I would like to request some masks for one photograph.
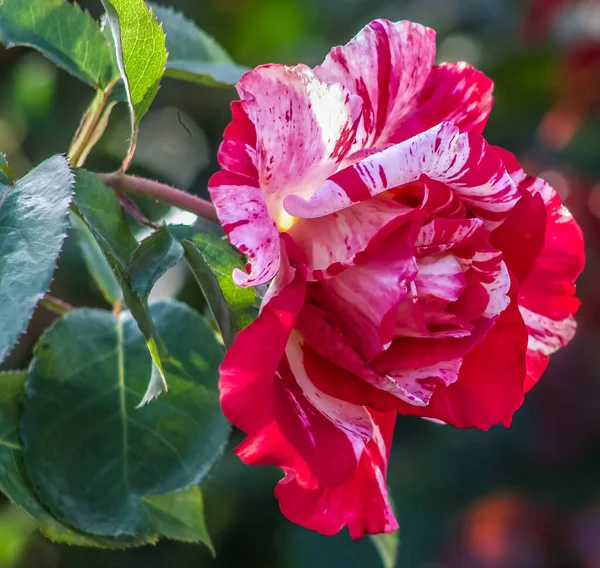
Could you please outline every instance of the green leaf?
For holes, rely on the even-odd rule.
[[[44,536],[55,542],[78,546],[114,549],[130,548],[156,542],[160,536],[176,540],[202,542],[214,553],[211,542],[206,529],[201,498],[196,495],[199,490],[196,486],[184,491],[146,498],[146,506],[150,515],[150,523],[153,530],[148,535],[131,537],[125,536],[114,538],[97,536],[77,530],[59,521],[51,515],[39,501],[25,476],[25,468],[20,451],[6,446],[0,437],[0,490],[6,494],[15,505],[33,519]],[[14,409],[18,411],[18,399],[10,399],[11,394],[4,390],[0,394],[0,412],[4,413],[10,400]],[[26,373],[21,373],[19,399],[21,399]],[[0,414],[0,422],[4,427],[9,418],[4,414]],[[5,380],[10,374],[0,372],[0,380]],[[13,423],[15,432],[17,427],[17,417]],[[169,514],[169,523],[164,521]],[[158,505],[153,507],[155,499]],[[165,510],[159,511],[160,506]],[[169,508],[171,502],[173,507]]]
[[[96,175],[83,169],[76,169],[75,174],[75,186],[76,190],[74,204],[104,253],[113,271],[117,272],[117,278],[119,279],[127,276],[127,268],[130,258],[138,243],[130,229],[118,199],[113,190],[105,185]],[[110,251],[110,255],[106,255],[106,251]]]
[[[74,545],[110,548],[120,548],[154,542],[158,537],[142,539],[130,538],[110,539],[98,537],[80,532],[56,520],[41,504],[31,488],[26,476],[18,435],[18,424],[27,373],[22,371],[0,373],[0,489],[23,511],[35,520],[43,534],[54,541]]]
[[[169,357],[168,352],[154,326],[145,301],[132,289],[129,279],[129,264],[131,256],[138,247],[138,243],[128,225],[122,208],[113,190],[104,185],[96,175],[79,168],[76,172],[76,187],[75,206],[78,213],[85,222],[95,239],[119,283],[127,306],[131,312],[144,336],[154,364],[149,375],[148,388],[140,404],[145,404],[168,389],[163,364]]]
[[[73,233],[81,251],[88,270],[107,302],[114,305],[122,300],[122,293],[119,284],[101,250],[99,246],[83,220],[75,214],[71,214],[70,220]]]
[[[84,12],[75,4],[62,0],[4,0],[0,5],[0,38],[7,47],[20,45],[33,47],[58,66],[81,80],[96,88],[103,88],[119,74],[113,62],[110,49],[97,24],[88,13]]]
[[[181,240],[185,253],[185,257],[202,290],[220,329],[225,345],[230,347],[238,332],[254,320],[257,315],[258,296],[253,288],[241,288],[235,285],[232,276],[234,268],[244,269],[244,261],[240,254],[233,248],[229,242],[211,233],[200,231],[188,226],[170,226],[171,233]]]
[[[17,505],[24,511],[39,522],[51,525],[52,518],[42,507],[27,486],[22,474],[21,449],[18,434],[18,424],[20,412],[20,407],[24,392],[24,386],[27,375],[26,371],[16,371],[0,373],[0,489]]]
[[[203,497],[199,487],[194,486],[184,491],[170,493],[165,495],[158,495],[145,498],[145,502],[151,514],[151,526],[159,533],[170,539],[186,542],[203,543],[210,549],[214,558],[215,552],[205,522]]]
[[[20,443],[18,435],[18,425],[21,401],[23,397],[25,380],[27,375],[25,371],[0,373],[0,488],[11,500],[32,517],[43,522],[48,515],[37,501],[27,486],[22,475]]]
[[[101,0],[107,12],[107,18],[115,41],[117,60],[125,85],[131,114],[132,130],[130,149],[123,165],[123,170],[127,169],[132,159],[140,121],[151,105],[159,89],[167,59],[165,44],[165,34],[143,0]]]
[[[133,253],[130,264],[130,279],[133,290],[142,298],[147,298],[158,279],[170,268],[176,265],[183,256],[184,251],[180,243],[170,233],[166,226],[163,226],[142,241],[138,248]]]
[[[148,295],[158,278],[179,261],[185,253],[185,257],[205,296],[221,332],[224,341],[227,346],[231,345],[237,333],[255,319],[257,312],[258,297],[254,289],[237,287],[232,278],[232,273],[235,268],[244,269],[243,258],[228,242],[212,232],[185,225],[171,225],[157,230],[141,244],[132,256],[130,275],[133,288],[142,298]]]
[[[136,410],[136,405],[144,391],[152,363],[139,329],[129,312],[117,316],[105,311],[84,309],[71,311],[45,332],[35,349],[26,389],[26,396],[20,427],[24,459],[34,490],[55,517],[84,531],[100,535],[152,535],[156,522],[143,498],[184,489],[196,484],[203,478],[223,450],[230,429],[220,409],[217,385],[219,364],[224,353],[203,318],[189,307],[173,301],[162,301],[151,304],[152,316],[172,355],[165,366],[170,386],[169,392],[150,405]]]
[[[150,3],[157,20],[161,23],[166,36],[166,45],[168,56],[165,75],[192,82],[215,86],[235,84],[248,69],[236,65],[222,47],[211,37],[180,13],[175,11],[170,7],[165,7]]]
[[[66,160],[61,156],[55,156],[41,164],[12,186],[0,184],[0,303],[3,323],[0,327],[0,362],[4,359],[20,335],[24,332],[38,302],[49,288],[52,276],[68,227],[68,209],[73,195],[73,177]]]

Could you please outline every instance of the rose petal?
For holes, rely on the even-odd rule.
[[[371,362],[371,368],[391,379],[398,388],[403,388],[409,393],[409,397],[397,397],[405,402],[418,406],[424,406],[428,404],[435,388],[449,385],[457,380],[462,363],[462,358],[481,342],[493,324],[491,320],[481,318],[475,322],[469,334],[463,337],[421,338],[407,338],[395,339],[389,348]],[[401,411],[404,405],[396,405]]]
[[[438,253],[429,255],[421,258],[417,260],[418,271],[415,281],[420,295],[429,295],[449,302],[458,300],[466,286],[466,280],[462,266],[458,260],[451,254]]]
[[[304,300],[305,284],[299,279],[272,298],[255,321],[239,333],[221,365],[219,387],[223,412],[228,419],[248,435],[241,457],[246,461],[252,461],[252,453],[248,448],[253,447],[255,437],[264,436],[264,430],[269,428],[274,419],[274,377]]]
[[[507,309],[503,311],[483,341],[476,346],[464,357],[457,381],[447,387],[437,387],[427,407],[403,406],[400,413],[436,419],[459,428],[478,428],[486,431],[492,426],[498,424],[510,425],[514,412],[521,406],[524,397],[523,388],[526,369],[525,357],[527,342],[527,330],[515,302],[511,302]]]
[[[259,184],[270,212],[277,224],[285,226],[289,221],[281,207],[281,201],[288,194],[294,192],[308,197],[330,175],[334,172],[350,148],[355,135],[361,111],[362,100],[338,84],[327,84],[318,79],[310,68],[303,65],[288,67],[284,65],[265,65],[245,74],[237,85],[244,110],[256,129],[256,165],[258,170]]]
[[[284,202],[285,207],[291,215],[304,218],[318,217],[338,211],[390,189],[419,180],[423,176],[445,183],[458,193],[462,200],[476,216],[482,219],[489,229],[499,226],[520,198],[520,194],[498,154],[477,133],[461,133],[457,127],[450,123],[443,123],[410,139],[373,154],[333,175],[307,200],[298,195],[289,195]]]
[[[420,230],[415,243],[416,253],[418,257],[449,251],[458,247],[468,248],[473,252],[487,245],[487,232],[483,228],[483,222],[479,219],[456,219],[436,218],[424,225]]]
[[[374,198],[345,209],[337,213],[316,219],[301,219],[292,226],[288,233],[305,252],[308,264],[309,273],[308,278],[312,280],[333,277],[348,267],[355,265],[362,257],[382,242],[396,229],[414,214],[415,209],[386,198]]]
[[[372,422],[364,408],[330,397],[316,388],[304,368],[304,354],[297,334],[291,334],[303,301],[305,284],[301,278],[297,278],[264,306],[257,320],[240,333],[229,350],[221,367],[220,387],[222,408],[228,419],[249,436],[237,450],[238,456],[248,463],[277,465],[296,478],[303,487],[341,484],[356,470],[365,444],[373,437]]]
[[[305,366],[305,355],[303,343],[299,334],[294,333],[290,339],[286,348],[286,354],[279,367],[275,383],[276,400],[275,411],[276,419],[284,436],[302,457],[321,486],[338,485],[350,477],[357,467],[366,444],[373,437],[373,422],[364,408],[330,396],[318,389],[309,375],[314,370]]]
[[[489,233],[479,219],[442,219],[438,218],[422,227],[416,242],[416,253],[420,259],[418,263],[419,267],[432,255],[439,259],[440,252],[450,251],[465,273],[465,278],[461,283],[463,296],[454,299],[460,303],[448,310],[457,315],[471,302],[470,294],[464,294],[465,290],[470,292],[475,280],[479,283],[487,295],[487,300],[481,313],[472,313],[472,317],[494,318],[509,304],[508,294],[511,284],[511,280],[501,252],[489,244]],[[420,297],[427,294],[427,289],[418,286],[420,280],[416,279]]]
[[[468,64],[461,62],[457,63],[444,63],[434,67],[413,111],[397,127],[388,137],[388,142],[398,143],[429,129],[442,122],[452,122],[463,132],[482,133],[489,117],[493,103],[493,81],[485,75]]]
[[[330,395],[352,403],[384,411],[395,409],[398,398],[410,404],[424,405],[427,403],[417,395],[422,389],[420,384],[412,382],[408,376],[399,381],[385,373],[376,372],[353,348],[346,344],[343,333],[334,327],[327,318],[327,313],[312,306],[306,306],[298,319],[297,327],[307,343],[320,357],[316,358],[321,373],[312,373],[315,382],[320,389]],[[313,365],[310,352],[306,357],[307,365]]]
[[[335,47],[330,51],[323,64],[315,68],[315,74],[323,81],[342,84],[351,92],[359,95],[363,101],[363,113],[353,150],[358,150],[387,142],[390,133],[416,106],[418,98],[430,74],[435,59],[435,31],[420,25],[406,21],[394,23],[386,20],[375,20],[360,31],[347,45]]]
[[[407,292],[407,285],[416,276],[416,266],[413,255],[411,226],[404,225],[363,263],[346,270],[334,278],[313,285],[312,292],[340,324],[349,344],[356,349],[368,361],[382,351],[393,338],[398,307]]]
[[[546,227],[544,245],[529,274],[519,289],[519,304],[521,312],[529,330],[527,391],[533,386],[545,368],[550,354],[567,344],[574,336],[576,325],[573,316],[579,305],[579,301],[574,297],[575,289],[574,282],[583,269],[585,260],[582,231],[568,210],[562,204],[558,195],[544,180],[526,175],[513,155],[501,149],[501,155],[511,175],[521,190],[535,196],[541,196],[546,210]]]
[[[248,257],[251,269],[248,275],[237,269],[233,273],[236,286],[256,286],[271,281],[278,272],[280,264],[280,252],[279,233],[263,199],[260,188],[252,184],[252,180],[242,175],[233,173],[222,169],[209,180],[209,191],[224,230],[232,244]]]
[[[540,195],[532,195],[524,191],[521,198],[503,224],[492,232],[490,236],[490,242],[494,248],[502,251],[503,260],[519,282],[523,282],[529,274],[543,247],[546,228],[546,211]]]
[[[241,100],[231,102],[232,120],[225,130],[223,136],[223,140],[217,155],[219,164],[225,169],[235,173],[247,176],[253,180],[252,186],[258,185],[258,173],[256,167],[256,130],[243,108]]]
[[[361,458],[357,469],[350,478],[338,486],[313,489],[303,489],[293,477],[286,478],[280,482],[275,491],[282,511],[287,518],[309,529],[314,530],[326,535],[337,534],[344,526],[348,527],[351,537],[356,540],[366,535],[397,531],[398,525],[389,502],[386,484],[386,471],[395,420],[395,413],[377,413],[371,410],[374,426],[374,439],[367,444]]]

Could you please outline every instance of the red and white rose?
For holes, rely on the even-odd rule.
[[[235,272],[234,279],[240,287],[271,283],[257,320],[239,334],[221,366],[221,401],[226,416],[248,436],[236,452],[247,464],[279,466],[286,474],[275,490],[284,514],[294,522],[329,535],[347,526],[353,538],[398,528],[386,492],[387,463],[396,413],[437,419],[460,428],[509,425],[513,414],[546,366],[550,354],[570,341],[575,331],[574,281],[584,265],[581,231],[556,194],[543,180],[526,176],[512,154],[489,145],[481,135],[492,107],[492,80],[465,63],[435,65],[435,32],[414,23],[377,20],[368,25],[346,46],[333,48],[322,65],[312,69],[306,66],[263,65],[245,75],[237,86],[241,100],[232,103],[233,117],[218,155],[222,168],[210,181],[210,192],[228,238],[249,259],[249,273]]]

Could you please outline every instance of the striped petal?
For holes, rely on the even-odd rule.
[[[359,95],[363,101],[363,114],[353,149],[354,151],[384,143],[395,126],[414,110],[419,96],[429,77],[435,59],[435,31],[420,25],[406,21],[394,23],[386,20],[376,20],[367,25],[346,45],[332,48],[323,64],[315,68],[315,73],[322,81],[342,84],[351,92]]]
[[[251,438],[257,435],[274,421],[274,378],[281,360],[284,355],[286,346],[305,299],[305,284],[299,277],[267,303],[256,320],[238,334],[233,344],[227,352],[220,369],[219,387],[223,412],[228,419]],[[261,345],[260,351],[255,347]]]
[[[272,217],[278,225],[286,228],[289,221],[281,207],[282,198],[291,193],[309,196],[326,178],[338,169],[339,163],[347,154],[355,136],[361,111],[362,101],[339,84],[327,84],[318,79],[310,68],[303,65],[288,67],[284,65],[265,65],[245,74],[237,85],[244,111],[256,128],[256,164],[260,186]]]
[[[232,244],[248,257],[251,273],[245,274],[239,269],[235,270],[233,276],[235,283],[239,286],[255,286],[269,282],[274,278],[280,268],[280,247],[278,230],[270,215],[260,189],[250,178],[223,169],[212,176],[209,182],[209,192],[224,230]]]
[[[366,534],[374,534],[392,532],[399,528],[390,505],[386,484],[386,473],[395,420],[395,412],[381,413],[370,411],[374,426],[373,439],[366,445],[357,468],[351,477],[342,484],[334,487],[323,487],[316,489],[307,489],[298,484],[295,478],[288,477],[281,481],[275,492],[282,511],[287,518],[305,527],[327,535],[334,535],[347,525],[352,538],[356,540],[361,538]]]
[[[465,273],[464,289],[468,289],[468,279],[476,280],[488,296],[482,312],[470,316],[475,317],[495,318],[506,308],[510,301],[508,295],[511,285],[511,279],[501,252],[489,244],[489,234],[480,219],[435,219],[422,228],[417,239],[416,246],[417,256],[424,256],[418,263],[422,263],[430,255],[437,259],[442,251],[449,251]],[[470,300],[466,298],[455,298],[462,304]],[[459,314],[460,303],[457,310],[452,311]],[[443,298],[437,292],[436,297]]]
[[[461,263],[451,254],[438,253],[438,254],[425,256],[417,261],[418,271],[415,281],[419,294],[434,296],[442,300],[449,302],[458,300],[460,296],[466,287],[466,280]]]
[[[247,434],[246,440],[236,451],[245,462],[260,465],[278,465],[303,488],[311,488],[340,485],[356,471],[365,447],[374,435],[372,418],[363,407],[347,403],[323,393],[314,383],[306,367],[302,340],[296,332],[292,332],[304,299],[305,284],[301,278],[295,278],[293,282],[271,297],[256,321],[240,333],[229,350],[221,367],[220,387],[222,408],[228,419]]]
[[[472,331],[473,321],[479,318],[494,319],[506,308],[510,301],[508,294],[511,286],[511,279],[500,252],[489,244],[489,233],[479,219],[452,219],[436,218],[422,227],[415,241],[415,253],[418,273],[399,307],[395,333],[395,338],[410,337],[436,338],[449,337],[458,338],[468,336]]]
[[[467,247],[473,251],[485,246],[487,239],[487,232],[483,227],[482,221],[478,219],[448,219],[443,217],[434,219],[429,223],[425,224],[420,230],[415,243],[417,257],[424,257],[428,255],[441,253],[461,247]]]
[[[576,326],[573,315],[581,303],[574,297],[575,289],[575,281],[583,269],[585,261],[582,231],[568,210],[563,206],[557,193],[542,179],[526,176],[513,154],[503,151],[502,156],[511,175],[522,191],[541,197],[546,211],[546,225],[544,245],[529,274],[519,289],[519,307],[529,331],[527,391],[533,386],[545,368],[550,354],[569,343],[575,332]]]
[[[371,255],[366,262],[348,269],[335,277],[312,285],[311,294],[335,317],[350,344],[368,361],[382,351],[393,338],[399,304],[407,294],[408,285],[416,275],[416,264],[414,260],[411,231],[411,226],[403,226]]]
[[[473,214],[482,219],[488,229],[499,226],[520,198],[520,194],[498,154],[484,140],[480,135],[473,133],[463,133],[451,123],[443,123],[408,140],[371,155],[333,175],[307,200],[298,195],[289,195],[284,202],[285,207],[291,215],[304,218],[318,217],[333,213],[386,191],[418,180],[423,176],[445,183],[457,193]]]
[[[459,428],[476,428],[487,431],[492,425],[501,424],[509,427],[514,413],[521,405],[524,397],[523,390],[526,364],[525,357],[527,342],[527,330],[515,302],[511,302],[507,309],[503,311],[483,341],[474,347],[464,358],[457,380],[447,387],[437,386],[428,405],[424,407],[405,405],[398,409],[401,414],[413,415],[440,420]]]
[[[419,395],[423,389],[418,379],[422,378],[426,372],[421,369],[419,361],[411,367],[410,371],[415,371],[415,377],[409,376],[409,368],[403,368],[394,376],[376,370],[370,365],[351,347],[346,342],[343,332],[331,322],[327,313],[312,306],[306,306],[302,312],[297,324],[297,328],[313,351],[321,356],[320,363],[321,373],[314,375],[319,388],[330,395],[352,403],[384,411],[395,409],[398,400],[404,401],[410,404],[425,405],[426,401]]]
[[[306,256],[310,280],[316,280],[335,276],[345,269],[358,263],[363,257],[380,244],[396,229],[411,218],[416,209],[386,198],[374,198],[330,215],[316,219],[300,219],[291,228],[288,233],[303,250]]]
[[[228,171],[246,176],[253,180],[253,186],[258,184],[258,173],[256,167],[256,130],[253,123],[249,119],[240,100],[231,102],[232,120],[223,133],[223,139],[217,155],[219,164]]]
[[[219,149],[218,160],[223,170],[214,175],[209,182],[209,191],[223,227],[231,242],[249,258],[250,275],[236,269],[234,279],[238,286],[253,286],[269,282],[279,270],[278,234],[274,223],[271,219],[259,188],[258,173],[255,165],[256,157],[256,131],[239,100],[231,103],[232,120],[224,132],[224,139]]]
[[[511,285],[511,278],[501,253],[489,245],[483,249],[477,251],[471,256],[462,256],[459,250],[454,253],[465,270],[469,270],[469,275],[477,280],[487,294],[487,303],[481,316],[494,319],[510,304],[509,292]]]
[[[465,63],[444,63],[434,67],[413,111],[387,136],[387,142],[397,143],[406,140],[443,122],[452,122],[463,132],[482,133],[489,117],[493,103],[493,82],[487,76]]]
[[[302,457],[321,486],[339,485],[351,476],[357,468],[365,446],[373,436],[373,421],[364,407],[351,404],[328,395],[319,389],[313,381],[312,376],[320,370],[306,366],[303,340],[298,333],[294,333],[287,345],[285,355],[279,367],[275,383],[276,401],[275,416],[284,436]]]

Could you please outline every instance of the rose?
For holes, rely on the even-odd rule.
[[[576,306],[573,283],[583,266],[582,233],[553,190],[542,180],[526,176],[511,153],[489,146],[481,135],[492,106],[492,81],[465,63],[434,65],[434,32],[414,23],[377,20],[368,25],[346,46],[333,48],[323,64],[313,70],[305,66],[264,65],[246,74],[237,86],[241,99],[232,104],[233,118],[218,154],[222,170],[210,179],[210,192],[229,240],[249,259],[249,275],[237,270],[233,277],[239,286],[270,285],[257,320],[239,334],[221,366],[221,399],[225,415],[248,435],[236,452],[248,464],[280,466],[286,474],[275,489],[282,511],[290,520],[329,535],[347,526],[353,538],[398,528],[385,492],[386,467],[396,413],[433,418],[455,426],[487,429],[498,422],[508,426],[526,391],[537,381],[551,353],[573,338]]]

